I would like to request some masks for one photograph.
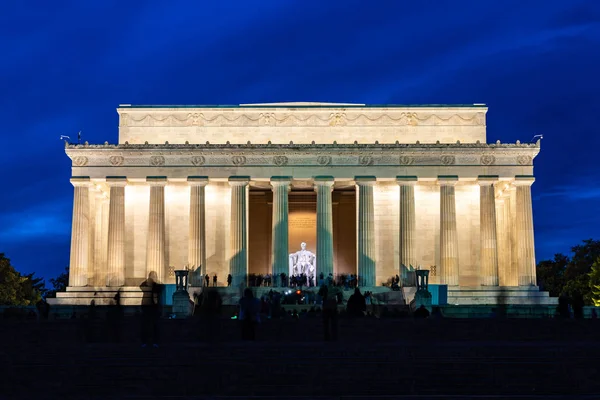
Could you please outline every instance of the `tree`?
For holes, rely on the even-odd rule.
[[[32,305],[41,299],[46,290],[43,278],[36,278],[33,273],[25,275],[21,275],[11,264],[9,259],[5,257],[4,253],[0,253],[0,305]]]
[[[600,306],[600,256],[592,266],[592,270],[589,274],[589,283],[591,294],[591,298],[593,303],[596,307]]]
[[[550,296],[557,297],[561,295],[565,282],[565,271],[569,262],[568,256],[559,253],[555,255],[553,260],[549,260],[541,261],[537,266],[537,279],[538,285],[543,290],[549,292]]]
[[[69,282],[69,268],[67,265],[63,273],[59,274],[56,278],[51,278],[50,281],[54,289],[47,291],[46,297],[56,297],[57,292],[65,292]]]
[[[592,290],[590,284],[590,273],[592,270],[592,265],[597,261],[600,256],[600,241],[588,239],[582,243],[571,248],[573,255],[570,259],[567,256],[560,254],[555,255],[554,260],[549,260],[541,261],[537,266],[538,285],[545,290],[549,291],[551,296],[556,296],[565,295],[571,299],[583,297],[585,304],[592,304]]]

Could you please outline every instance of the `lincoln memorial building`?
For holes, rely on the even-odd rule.
[[[232,274],[234,287],[241,287],[249,274],[288,274],[291,254],[299,251],[302,242],[315,257],[316,275],[358,274],[360,286],[380,289],[398,274],[404,286],[409,286],[415,269],[429,269],[431,285],[447,285],[449,304],[495,304],[499,299],[508,304],[551,304],[554,300],[536,286],[531,186],[534,182],[533,163],[541,143],[503,143],[486,138],[486,105],[384,106],[322,103],[277,103],[230,106],[119,106],[118,144],[66,143],[66,153],[72,161],[71,183],[74,187],[69,286],[66,293],[60,293],[53,304],[89,304],[91,298],[104,305],[120,290],[124,304],[139,304],[135,290],[153,272],[161,283],[174,284],[174,270],[191,269],[191,284],[201,286],[204,275],[217,276],[219,286],[225,286],[227,274]]]

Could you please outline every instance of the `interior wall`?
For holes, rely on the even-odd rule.
[[[356,190],[348,191],[335,191],[332,193],[333,207],[333,225],[334,263],[334,274],[353,274],[357,273],[357,264],[356,207]]]
[[[252,191],[251,189],[249,199],[249,233],[248,240],[249,244],[248,251],[248,273],[265,274],[271,272],[271,252],[272,230],[272,191]]]
[[[289,231],[288,253],[293,253],[301,250],[300,243],[305,242],[307,246],[306,249],[316,254],[317,247],[316,238],[316,193],[312,191],[293,191],[288,194],[289,208],[288,223]],[[317,264],[317,272],[319,267]]]

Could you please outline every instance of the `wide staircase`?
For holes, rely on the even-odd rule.
[[[135,318],[115,320],[0,321],[0,338],[3,344],[0,359],[1,364],[0,399],[59,398],[112,399],[131,398],[137,399],[158,397],[174,399],[216,398],[327,399],[424,398],[489,399],[504,398],[551,399],[600,398],[600,374],[597,366],[600,355],[599,325],[597,320],[478,320],[442,319],[414,320],[410,318],[370,319],[338,319],[338,341],[324,342],[321,318],[305,316],[299,319],[265,320],[258,326],[256,342],[240,342],[240,321],[222,318],[178,320],[160,320],[160,348],[141,348],[139,343],[140,321]]]

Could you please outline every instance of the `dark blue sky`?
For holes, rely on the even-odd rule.
[[[0,246],[20,272],[35,271],[48,278],[56,275],[68,264],[72,202],[69,161],[58,135],[67,134],[74,138],[79,129],[90,143],[117,142],[117,108],[118,103],[149,104],[230,104],[285,101],[308,101],[411,104],[418,103],[488,103],[488,141],[528,141],[535,134],[543,134],[542,151],[535,160],[534,209],[537,260],[565,251],[584,238],[600,238],[600,134],[600,2],[595,0],[543,1],[296,1],[130,2],[105,0],[68,2],[5,2],[0,15],[0,41],[3,60],[0,64],[0,107],[2,129]]]

